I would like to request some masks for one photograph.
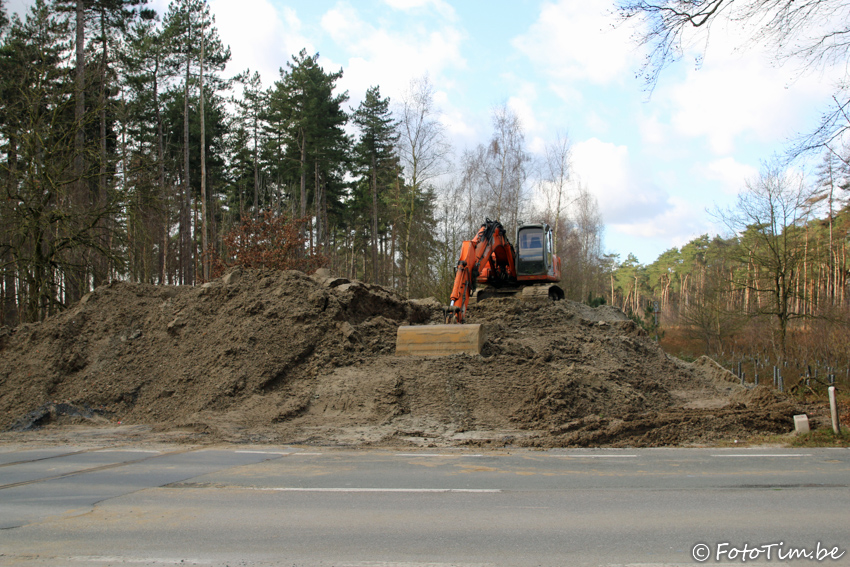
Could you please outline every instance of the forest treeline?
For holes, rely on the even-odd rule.
[[[788,336],[802,328],[844,329],[848,318],[848,159],[839,152],[827,152],[814,184],[771,167],[749,182],[734,208],[717,212],[733,237],[700,237],[648,264],[603,253],[603,222],[596,201],[571,172],[569,139],[558,134],[537,158],[527,149],[521,120],[506,104],[492,108],[489,141],[461,151],[450,146],[428,76],[415,77],[395,101],[374,85],[356,105],[337,87],[343,72],[323,69],[319,55],[301,51],[283,64],[278,80],[263,86],[259,73],[246,70],[232,78],[223,73],[232,53],[219,36],[205,0],[174,0],[160,16],[139,0],[37,0],[23,17],[10,16],[0,0],[0,181],[5,196],[0,203],[0,326],[37,321],[74,303],[92,289],[115,278],[155,284],[192,285],[213,278],[224,266],[249,261],[303,269],[327,266],[335,274],[387,286],[409,296],[447,299],[460,247],[487,217],[501,220],[511,235],[521,221],[544,221],[553,226],[564,269],[563,287],[570,299],[615,304],[653,330],[657,316],[662,327],[689,336],[708,352],[722,351],[753,329],[752,348],[786,354]]]
[[[703,235],[678,248],[669,249],[650,264],[642,265],[632,255],[617,265],[610,276],[610,292],[613,302],[640,320],[651,333],[658,325],[672,329],[674,336],[667,346],[678,348],[689,342],[691,352],[700,351],[729,360],[744,358],[817,364],[825,368],[840,365],[847,370],[850,359],[850,307],[848,289],[850,234],[850,209],[847,198],[850,187],[850,165],[833,153],[827,151],[813,181],[778,166],[765,166],[757,178],[748,182],[731,208],[714,210],[713,215],[729,229],[729,237]]]
[[[526,147],[521,122],[506,105],[492,109],[493,134],[489,142],[459,155],[449,146],[428,76],[414,78],[396,102],[373,85],[355,107],[337,86],[343,70],[325,71],[317,54],[297,53],[281,69],[279,80],[265,87],[258,73],[246,70],[234,78],[223,75],[231,50],[221,42],[209,6],[202,0],[174,0],[161,17],[137,0],[37,0],[23,18],[9,18],[2,3],[0,146],[4,192],[0,238],[2,265],[2,324],[36,321],[79,300],[88,291],[114,278],[157,284],[191,285],[214,277],[216,269],[234,262],[242,244],[272,229],[286,235],[294,225],[307,262],[288,266],[328,266],[334,273],[390,287],[410,296],[448,296],[461,241],[471,238],[486,217],[499,218],[512,233],[520,220],[546,220],[556,227],[562,256],[576,256],[571,285],[577,298],[588,294],[598,276],[602,223],[593,198],[570,180],[568,140],[562,136],[550,145],[545,163],[533,160]]]
[[[635,316],[655,325],[655,302],[659,307],[661,319],[671,331],[666,347],[692,352],[697,348],[739,367],[748,358],[751,378],[770,363],[777,378],[784,368],[805,378],[806,388],[820,368],[833,377],[837,366],[843,366],[843,378],[850,384],[850,312],[848,308],[848,165],[850,161],[850,121],[847,110],[850,99],[847,78],[850,43],[838,39],[847,35],[848,0],[703,0],[614,0],[620,24],[634,25],[635,41],[646,53],[640,72],[650,92],[671,64],[693,56],[692,48],[698,44],[705,51],[695,57],[700,62],[715,42],[710,31],[720,25],[736,50],[759,45],[776,63],[786,64],[798,74],[837,71],[831,103],[824,109],[818,126],[792,140],[780,165],[767,165],[756,179],[747,181],[734,207],[714,213],[726,226],[732,238],[697,238],[680,249],[668,250],[649,266],[641,266],[633,257],[626,260],[611,281],[611,295],[621,294],[619,300],[627,310],[639,311],[642,298],[649,298],[652,307]],[[790,175],[786,166],[800,157],[822,155],[818,169],[803,178]]]

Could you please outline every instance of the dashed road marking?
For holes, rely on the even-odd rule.
[[[711,457],[743,457],[747,458],[770,457],[810,457],[814,455],[810,454],[712,454]]]
[[[559,458],[636,458],[639,456],[634,454],[626,455],[616,455],[606,454],[602,455],[584,454],[555,454],[551,455],[547,455],[550,457]]]
[[[491,563],[462,563],[455,562],[447,563],[395,561],[390,562],[378,561],[364,561],[366,562],[338,563],[339,567],[493,567],[497,564]]]
[[[280,455],[284,456],[293,454],[295,453],[289,452],[262,451],[256,450],[238,450],[234,453],[241,454],[261,454]]]
[[[347,493],[501,493],[502,489],[468,489],[446,488],[361,488],[343,487],[321,488],[289,487],[245,487],[249,490],[287,492],[324,492]]]
[[[198,559],[175,558],[153,557],[110,556],[73,556],[66,558],[70,561],[90,563],[93,562],[142,564],[181,565],[208,565],[209,561]]]
[[[483,457],[483,454],[457,454],[427,453],[398,453],[394,456],[401,457]]]
[[[238,450],[234,453],[243,454],[266,454],[270,455],[291,456],[319,456],[324,454],[320,452],[303,452],[293,451],[289,452],[281,451],[272,451],[250,450]]]
[[[108,448],[95,451],[95,452],[100,453],[120,452],[125,453],[144,453],[159,454],[162,452],[156,450],[134,449],[127,448],[123,449],[115,449]]]

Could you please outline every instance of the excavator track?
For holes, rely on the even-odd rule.
[[[555,284],[537,284],[530,285],[503,287],[496,287],[488,286],[478,289],[473,296],[477,302],[496,297],[517,297],[523,300],[563,300],[565,296],[563,289],[559,286]]]

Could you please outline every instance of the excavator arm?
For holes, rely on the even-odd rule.
[[[476,283],[482,272],[486,273],[488,278],[507,280],[516,277],[515,259],[512,246],[505,236],[503,226],[497,221],[493,221],[488,218],[471,241],[463,241],[460,258],[457,264],[455,281],[450,297],[450,303],[447,310],[446,323],[463,323],[470,296],[476,290]]]
[[[564,293],[555,283],[560,280],[560,260],[554,256],[551,241],[551,230],[545,223],[525,225],[521,224],[517,231],[518,253],[507,239],[503,226],[497,221],[486,219],[473,239],[463,242],[448,306],[445,315],[445,325],[399,326],[395,351],[398,356],[443,356],[455,354],[481,354],[485,336],[481,324],[464,324],[471,296],[475,293],[478,301],[487,290],[506,297],[522,292],[522,298],[563,299]],[[486,284],[488,289],[476,291],[477,283]]]

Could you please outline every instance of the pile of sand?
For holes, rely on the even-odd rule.
[[[411,301],[382,287],[325,276],[308,276],[300,272],[236,271],[200,287],[156,286],[116,282],[96,290],[74,307],[39,324],[25,325],[0,338],[0,429],[39,427],[66,415],[55,408],[75,408],[74,420],[97,419],[128,424],[150,424],[158,431],[183,431],[194,439],[261,442],[361,444],[509,444],[527,446],[646,446],[708,442],[718,439],[790,431],[795,407],[779,397],[748,393],[732,375],[706,358],[690,365],[667,356],[621,311],[605,306],[595,309],[579,303],[493,298],[471,307],[467,321],[484,325],[487,335],[482,355],[418,359],[393,356],[398,325],[439,323],[443,311],[435,300]],[[27,414],[46,407],[51,409],[28,425]]]

